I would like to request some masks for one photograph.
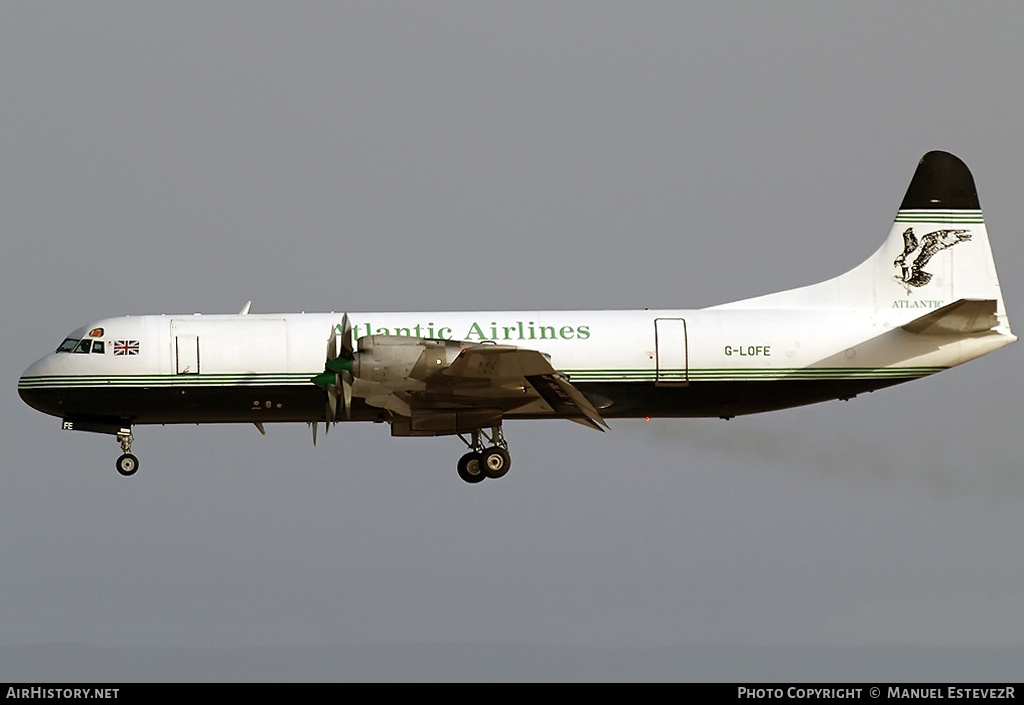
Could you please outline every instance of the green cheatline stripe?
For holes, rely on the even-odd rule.
[[[801,380],[887,378],[913,378],[933,374],[948,368],[937,366],[925,367],[865,368],[745,368],[669,369],[656,372],[652,370],[563,370],[572,382],[652,381],[656,380],[688,379],[692,381],[737,381],[794,379]]]
[[[50,376],[22,377],[19,381],[19,389],[59,387],[127,387],[234,386],[302,385],[309,384],[316,372],[307,373],[275,373],[176,375]]]
[[[597,369],[560,371],[574,382],[652,382],[656,380],[723,381],[855,379],[872,378],[909,378],[926,376],[948,368],[932,366],[928,367],[860,368],[852,367],[818,368],[715,368],[693,369],[674,368],[657,371],[650,369]],[[311,384],[316,372],[297,373],[210,374],[192,375],[38,376],[20,378],[18,389],[63,388],[96,388],[218,386],[300,386]]]
[[[913,210],[902,210],[897,213],[895,222],[949,223],[954,224],[981,224],[985,222],[981,210],[919,209]]]

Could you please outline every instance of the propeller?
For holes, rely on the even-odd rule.
[[[332,423],[336,423],[339,413],[344,413],[346,418],[351,418],[352,387],[354,379],[352,369],[355,356],[352,338],[352,327],[346,312],[340,325],[333,328],[328,338],[324,371],[311,379],[313,383],[325,390],[327,395],[326,410],[326,432]],[[316,423],[313,427],[314,445],[316,436]]]

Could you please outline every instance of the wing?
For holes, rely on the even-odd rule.
[[[463,398],[474,398],[489,403],[513,400],[517,409],[542,399],[555,415],[572,420],[602,431],[608,426],[592,403],[561,374],[554,369],[547,358],[539,351],[508,346],[488,345],[477,345],[463,350],[443,375],[453,386],[454,395]]]

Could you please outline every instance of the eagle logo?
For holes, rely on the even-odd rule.
[[[903,232],[904,246],[903,252],[895,259],[894,264],[898,271],[896,279],[909,286],[922,287],[930,282],[932,274],[923,269],[936,253],[971,239],[970,232],[962,229],[952,230],[940,230],[929,233],[921,237],[920,243],[911,226]]]

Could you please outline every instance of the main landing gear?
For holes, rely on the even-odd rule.
[[[137,471],[139,467],[139,461],[137,457],[130,452],[133,435],[130,428],[122,428],[117,434],[117,439],[121,446],[123,453],[117,460],[116,465],[117,471],[123,476],[128,477],[134,475]]]
[[[497,479],[504,476],[508,471],[511,465],[511,459],[500,426],[494,426],[489,437],[482,429],[471,431],[471,440],[467,440],[461,433],[459,437],[471,450],[458,460],[457,470],[460,478],[471,484],[476,484],[487,478]],[[485,438],[489,445],[483,444],[481,437]]]

